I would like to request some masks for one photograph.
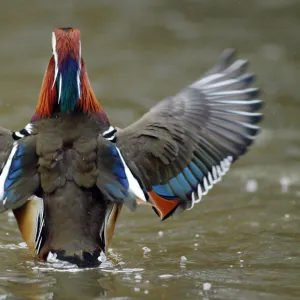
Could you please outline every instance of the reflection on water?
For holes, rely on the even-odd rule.
[[[250,59],[253,71],[259,75],[258,84],[262,86],[266,117],[263,124],[264,130],[250,153],[238,162],[222,182],[194,210],[175,216],[162,224],[149,208],[141,208],[134,214],[125,210],[119,223],[113,246],[113,263],[103,269],[83,270],[65,269],[35,261],[28,254],[10,213],[1,215],[0,246],[1,259],[0,270],[0,299],[15,299],[129,299],[133,298],[172,299],[299,299],[300,257],[299,163],[300,159],[299,111],[300,43],[298,36],[300,3],[294,0],[236,1],[180,0],[72,1],[49,2],[45,0],[28,2],[18,0],[6,2],[5,9],[0,10],[0,111],[1,125],[15,130],[27,122],[33,113],[44,71],[51,52],[51,32],[54,27],[71,25],[82,30],[83,53],[96,94],[115,125],[121,127],[133,121],[160,99],[174,93],[197,78],[210,66],[225,47],[236,47],[242,57]]]

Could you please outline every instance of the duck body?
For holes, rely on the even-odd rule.
[[[118,182],[124,172],[123,166],[115,146],[105,139],[102,135],[106,126],[102,121],[98,114],[89,115],[79,112],[73,114],[55,113],[49,118],[35,121],[31,128],[31,133],[26,145],[29,149],[32,156],[29,168],[22,175],[21,180],[27,177],[26,172],[29,178],[36,178],[35,183],[29,187],[34,194],[21,207],[19,202],[16,209],[12,206],[16,218],[21,232],[32,253],[42,259],[46,260],[49,254],[59,259],[73,263],[81,267],[94,267],[100,265],[99,259],[101,252],[105,254],[109,245],[114,231],[115,221],[121,210],[122,204],[113,202],[109,189],[113,186],[120,193],[125,191]],[[12,136],[11,132],[5,130],[3,137],[10,141]],[[26,193],[21,182],[20,193]],[[8,148],[12,147],[14,143],[8,143]],[[16,170],[11,170],[13,175]],[[22,145],[21,141],[18,146]]]
[[[51,255],[82,267],[94,267],[100,264],[99,257],[101,253],[106,254],[111,242],[117,219],[124,204],[134,212],[138,203],[150,205],[163,221],[177,211],[192,209],[227,172],[233,163],[246,152],[261,129],[256,125],[262,120],[262,101],[258,99],[259,89],[251,87],[255,76],[247,71],[248,63],[244,60],[235,60],[235,52],[231,50],[224,51],[216,65],[198,80],[175,95],[160,102],[134,123],[123,129],[114,128],[96,98],[89,82],[85,65],[81,55],[80,31],[72,28],[59,28],[54,31],[52,38],[53,53],[46,70],[36,111],[30,121],[22,130],[14,132],[0,127],[0,213],[10,209],[14,212],[20,231],[31,252],[41,259],[47,259]]]
[[[38,163],[41,176],[40,191],[37,196],[44,200],[45,229],[40,236],[43,240],[38,250],[40,257],[45,258],[49,252],[56,253],[58,258],[68,260],[77,264],[96,265],[100,263],[97,259],[104,248],[104,242],[100,236],[105,218],[105,213],[109,204],[107,199],[95,186],[98,178],[97,165],[97,155],[98,137],[104,131],[100,123],[96,119],[80,113],[73,115],[60,113],[55,115],[50,119],[42,120],[35,123]]]

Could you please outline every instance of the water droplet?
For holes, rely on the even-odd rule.
[[[144,255],[151,252],[151,249],[147,247],[144,247],[142,248],[144,252]]]
[[[46,261],[49,262],[57,262],[57,254],[56,253],[52,253],[51,250],[48,254]]]
[[[184,262],[188,260],[187,259],[185,256],[181,256],[180,260],[182,261],[180,262]]]
[[[203,286],[203,290],[205,291],[209,291],[211,288],[211,284],[209,283],[204,283]]]
[[[106,261],[106,257],[103,251],[100,253],[100,257],[99,255],[98,259],[100,262],[105,262]]]
[[[169,274],[162,274],[164,275],[159,275],[160,278],[167,279],[173,277],[173,275]]]
[[[27,244],[24,242],[22,242],[18,244],[20,248],[27,248]]]
[[[286,177],[287,176],[282,176],[279,181],[280,183],[282,192],[284,193],[288,192],[289,187],[291,183],[291,182],[290,178]]]
[[[258,184],[256,180],[254,179],[250,179],[252,180],[248,180],[246,183],[246,187],[245,187],[247,192],[251,193],[256,192],[258,188]]]
[[[13,218],[14,216],[13,212],[12,211],[8,211],[8,216],[9,218]]]

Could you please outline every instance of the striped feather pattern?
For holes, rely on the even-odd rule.
[[[132,125],[117,133],[117,144],[130,168],[141,181],[151,196],[155,194],[164,199],[171,201],[180,201],[180,206],[186,209],[192,208],[228,171],[234,161],[245,152],[255,139],[259,131],[258,124],[262,118],[262,102],[259,98],[259,89],[252,86],[256,76],[248,71],[248,62],[244,60],[235,60],[235,51],[227,50],[222,55],[217,65],[208,72],[201,78],[183,90],[177,95],[161,102],[153,108],[138,121]]]

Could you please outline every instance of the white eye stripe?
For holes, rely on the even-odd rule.
[[[54,31],[52,34],[52,46],[53,54],[55,62],[55,74],[54,76],[52,88],[54,87],[58,73],[58,56],[56,48],[56,37]]]
[[[61,92],[62,88],[62,76],[60,73],[59,80],[59,89],[58,93],[59,91],[58,98],[58,103],[60,103]]]
[[[56,39],[55,32],[52,32],[52,48],[55,64],[55,72],[53,80],[52,88],[52,90],[56,82],[59,71],[58,64],[58,55],[56,47],[57,43],[56,44]],[[77,86],[79,98],[81,97],[81,84],[80,80],[81,68],[81,42],[79,39],[79,49],[78,66],[77,79],[76,77],[77,82]],[[59,93],[58,102],[59,104],[60,100],[62,81],[61,75],[60,73],[59,84]]]
[[[80,68],[77,72],[77,84],[79,99],[81,96],[81,90],[80,83],[81,85],[80,78]]]
[[[81,42],[79,39],[79,69],[81,69]]]
[[[81,84],[80,80],[81,68],[81,42],[79,39],[79,53],[78,64],[79,68],[77,74],[77,81],[78,93],[80,99],[81,96]]]

